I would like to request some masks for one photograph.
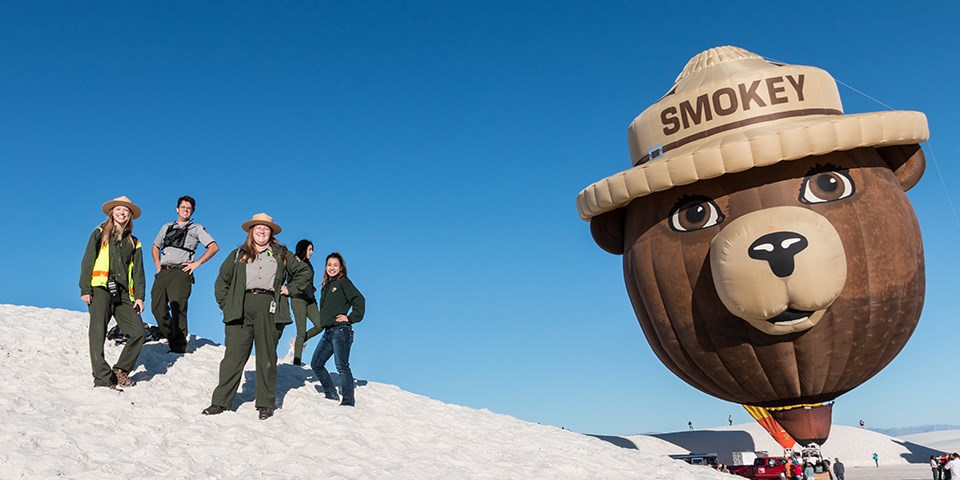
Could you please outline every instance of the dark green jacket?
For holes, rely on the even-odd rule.
[[[239,257],[243,247],[241,246],[230,253],[222,264],[217,278],[215,282],[215,297],[217,302],[224,314],[223,321],[227,323],[243,319],[243,309],[246,281],[246,263],[239,262]],[[275,301],[277,302],[277,311],[274,317],[274,322],[284,324],[293,323],[290,316],[289,297],[280,294],[280,287],[286,282],[290,296],[296,296],[305,288],[309,279],[309,270],[306,265],[285,247],[273,244],[268,247],[277,259],[277,271],[274,282]]]
[[[359,323],[363,318],[365,309],[365,298],[348,278],[340,277],[329,281],[321,290],[321,297],[319,301],[320,327],[326,328],[342,324],[336,322],[337,315],[349,313],[349,324]]]
[[[122,286],[121,291],[127,292],[129,287],[128,272],[128,265],[133,265],[131,275],[133,280],[134,298],[141,300],[145,298],[145,277],[143,263],[142,249],[135,246],[140,242],[128,232],[125,232],[119,241],[113,241],[109,246],[110,258],[109,277]],[[103,229],[102,225],[93,230],[88,240],[81,263],[79,283],[81,295],[92,294],[91,282],[94,265],[100,250],[100,242]]]
[[[301,260],[307,267],[309,271],[309,279],[307,284],[297,297],[301,299],[305,300],[309,303],[316,303],[316,289],[314,285],[315,272],[309,260]]]

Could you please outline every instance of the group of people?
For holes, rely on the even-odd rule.
[[[220,268],[214,287],[216,300],[223,313],[226,350],[219,369],[219,382],[203,415],[216,415],[231,408],[253,345],[257,350],[256,365],[255,404],[261,421],[275,414],[277,346],[285,326],[296,321],[297,334],[294,343],[294,364],[300,365],[305,341],[322,334],[310,364],[327,398],[340,401],[340,405],[355,406],[354,381],[349,364],[350,349],[354,339],[353,324],[362,321],[366,300],[347,276],[346,262],[337,251],[326,256],[318,303],[312,263],[313,245],[308,239],[299,241],[293,253],[275,239],[282,229],[268,214],[258,213],[240,226],[248,233],[244,242],[228,254]],[[133,235],[133,220],[141,216],[141,209],[124,195],[104,203],[101,208],[107,219],[91,232],[81,263],[80,294],[90,313],[89,344],[94,386],[117,390],[137,384],[130,376],[146,338],[141,317],[144,308],[145,280],[141,242]],[[151,308],[160,332],[173,353],[186,354],[188,328],[187,310],[195,269],[215,256],[220,248],[204,227],[192,221],[196,201],[185,195],[177,200],[177,220],[163,225],[153,243],[152,254],[157,273],[153,283]],[[104,340],[111,317],[129,337],[116,363],[111,367],[104,358]],[[325,365],[332,355],[341,380],[339,394]],[[198,259],[194,255],[201,244],[206,249]],[[307,318],[314,326],[307,331]]]
[[[805,457],[801,460],[796,454],[787,456],[787,461],[785,465],[784,471],[781,475],[782,479],[797,480],[814,480],[817,473],[826,472],[834,479],[839,480],[844,480],[845,466],[837,457],[832,464],[833,469],[831,473],[831,463],[829,459],[825,458],[822,459],[815,455],[810,457]],[[797,469],[795,465],[800,467],[800,472],[799,476],[795,473]]]
[[[953,480],[960,479],[960,454],[956,452],[950,454],[946,454],[939,456],[930,456],[930,464],[932,471],[933,480]]]

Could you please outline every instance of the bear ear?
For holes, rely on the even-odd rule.
[[[613,211],[602,214],[592,218],[590,222],[591,233],[596,243],[604,250],[611,254],[620,255],[624,253],[624,245],[623,241],[624,233],[624,214],[625,208],[620,208]]]
[[[921,147],[917,144],[910,145],[901,145],[877,148],[876,150],[885,161],[894,173],[905,192],[918,183],[925,169],[925,155]]]

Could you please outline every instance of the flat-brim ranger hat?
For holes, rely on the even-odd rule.
[[[824,70],[809,66],[776,64],[738,47],[724,46],[702,52],[689,61],[668,93],[634,119],[627,132],[633,167],[594,183],[579,193],[577,200],[578,213],[584,221],[619,208],[645,195],[735,172],[816,155],[859,148],[918,144],[928,140],[929,134],[925,114],[912,111],[891,111],[844,115],[835,80]]]
[[[141,214],[141,209],[137,206],[126,196],[120,196],[103,204],[102,209],[103,213],[109,216],[114,207],[119,206],[125,206],[131,210],[131,219],[137,219]]]
[[[246,221],[242,225],[243,231],[249,231],[253,226],[260,225],[265,225],[270,227],[273,235],[279,234],[282,230],[280,226],[273,222],[273,218],[265,213],[259,213],[252,216],[251,220]]]

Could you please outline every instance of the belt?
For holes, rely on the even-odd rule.
[[[254,288],[252,289],[247,289],[246,288],[245,293],[254,294],[266,294],[273,295],[275,291],[266,289],[258,288]]]
[[[172,269],[182,269],[183,267],[183,265],[181,265],[177,264],[179,265],[161,265],[161,269],[163,270]]]

